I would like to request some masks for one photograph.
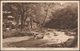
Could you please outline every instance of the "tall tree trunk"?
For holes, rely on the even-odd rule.
[[[21,11],[22,12],[21,17],[21,28],[20,31],[21,29],[21,33],[24,28],[24,12],[25,12],[23,8]]]
[[[48,17],[48,10],[49,4],[46,10],[45,9],[46,14],[44,18],[43,17],[43,21],[41,25],[40,26],[41,30],[43,30],[43,27],[41,27],[45,25],[46,18]]]
[[[32,16],[30,19],[30,24],[32,30],[32,25],[33,21]]]

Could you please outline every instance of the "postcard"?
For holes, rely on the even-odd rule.
[[[1,45],[2,43],[1,48],[3,50],[79,50],[79,2],[77,1],[1,1]]]

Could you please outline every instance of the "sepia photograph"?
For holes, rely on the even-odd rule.
[[[27,48],[25,49],[30,48],[44,48],[42,49],[47,48],[64,48],[62,49],[67,48],[78,48],[79,44],[78,41],[79,43],[78,37],[79,39],[79,32],[78,34],[79,28],[78,30],[79,26],[78,27],[79,20],[79,15],[78,17],[79,12],[77,11],[79,11],[78,6],[79,3],[75,1],[76,2],[70,1],[61,1],[43,2],[42,1],[40,2],[37,1],[33,2],[28,2],[30,1],[26,2],[24,1],[21,2],[17,1],[19,2],[9,1],[11,2],[6,1],[1,3],[2,6],[1,11],[2,16],[1,17],[1,30],[2,48]]]

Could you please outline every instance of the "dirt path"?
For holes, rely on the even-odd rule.
[[[3,43],[8,43],[17,42],[21,41],[28,40],[33,37],[25,36],[24,36],[22,37],[14,37],[3,39]]]

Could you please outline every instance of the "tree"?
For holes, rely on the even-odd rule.
[[[19,24],[20,24],[20,29],[22,33],[22,30],[25,28],[25,23],[26,23],[26,21],[29,18],[30,20],[27,23],[28,24],[28,30],[30,30],[33,29],[33,23],[36,23],[37,24],[36,26],[38,26],[38,28],[40,28],[41,30],[44,24],[44,25],[47,17],[49,17],[49,15],[48,14],[50,13],[50,7],[52,7],[52,5],[54,5],[53,3],[51,4],[51,3],[8,3],[9,4],[8,7],[10,7],[10,9],[12,13],[12,16],[14,16],[15,17],[15,21],[16,21],[16,29],[19,29],[18,27],[19,27]],[[43,12],[44,12],[44,13]],[[43,14],[42,13],[43,13]]]

